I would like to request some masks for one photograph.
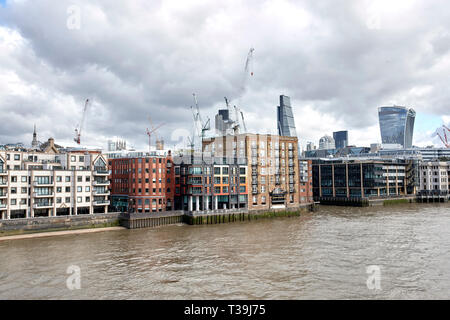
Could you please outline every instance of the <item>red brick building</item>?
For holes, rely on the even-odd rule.
[[[121,211],[142,212],[149,212],[168,211],[173,210],[174,200],[174,172],[171,154],[169,151],[168,155],[151,155],[139,157],[125,157],[109,159],[109,164],[111,171],[110,182],[111,180],[111,206],[113,210]]]
[[[313,197],[312,176],[312,160],[299,160],[299,203],[306,203],[313,202]]]

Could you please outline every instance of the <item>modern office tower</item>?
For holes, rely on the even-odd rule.
[[[44,216],[76,215],[81,214],[107,213],[109,202],[109,187],[107,159],[99,150],[77,150],[59,149],[51,137],[46,144],[42,144],[39,150],[25,150],[15,148],[0,150],[0,219],[29,218]]]
[[[335,148],[338,149],[346,148],[348,145],[348,131],[336,131],[338,132],[333,132],[333,137],[335,141]]]
[[[216,134],[219,136],[223,136],[230,132],[233,126],[233,122],[230,117],[228,109],[219,109],[218,112],[215,117],[215,124]]]
[[[118,153],[108,160],[111,170],[111,207],[120,212],[128,212],[147,213],[152,212],[169,211],[173,210],[174,176],[172,157],[170,152],[166,153],[157,151],[150,153],[128,152]]]
[[[280,106],[277,106],[277,120],[278,132],[279,136],[285,136],[296,137],[297,135],[296,130],[290,99],[288,96],[280,95]]]
[[[383,145],[399,145],[403,148],[411,148],[413,136],[414,124],[416,112],[412,108],[408,108],[399,106],[385,106],[378,109],[380,129],[382,141]]]
[[[323,197],[340,197],[344,198],[377,197],[384,197],[415,194],[418,183],[416,179],[418,167],[415,160],[391,159],[369,159],[365,160],[351,159],[316,159],[312,161],[313,171],[313,188],[314,200],[319,201]]]
[[[319,141],[319,150],[335,149],[335,141],[331,136],[328,135],[322,136]]]
[[[216,157],[231,161],[235,158],[239,158],[246,157],[248,166],[248,172],[247,176],[248,180],[249,193],[248,206],[250,210],[260,210],[274,208],[281,208],[298,207],[299,203],[299,180],[298,141],[297,137],[292,137],[264,134],[252,134],[248,133],[234,136],[218,137],[205,139],[203,142],[203,150],[204,154],[210,154]]]

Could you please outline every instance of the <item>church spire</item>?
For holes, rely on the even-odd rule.
[[[36,124],[34,124],[33,139],[31,145],[32,148],[38,148],[37,134],[36,131]]]

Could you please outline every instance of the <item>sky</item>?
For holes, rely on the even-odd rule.
[[[309,140],[317,145],[321,136],[341,130],[349,130],[350,145],[366,146],[380,141],[377,107],[388,105],[412,106],[417,112],[413,144],[418,146],[439,145],[438,139],[431,137],[437,127],[450,121],[450,2],[442,0],[375,0],[338,1],[232,0],[224,2],[199,0],[181,1],[135,0],[131,1],[87,0],[0,0],[0,143],[31,143],[33,126],[37,125],[38,139],[43,142],[52,136],[59,145],[73,145],[74,130],[80,122],[85,99],[91,100],[81,138],[82,145],[106,147],[107,140],[117,137],[127,140],[129,147],[146,148],[148,144],[146,130],[150,125],[149,116],[168,146],[181,146],[193,125],[190,107],[194,104],[192,93],[196,93],[202,118],[210,117],[213,125],[217,109],[225,107],[224,96],[244,111],[248,132],[276,134],[276,108],[281,94],[290,95],[300,144],[303,148]],[[250,47],[255,48],[252,62],[253,76],[244,77],[244,65]]]

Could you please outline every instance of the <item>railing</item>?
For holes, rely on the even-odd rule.
[[[6,203],[2,204],[0,204],[0,209],[6,208]]]
[[[8,193],[9,192],[2,192],[1,194],[0,192],[0,197],[7,197]]]
[[[0,181],[0,185],[7,185],[7,181]]]
[[[53,197],[54,193],[52,192],[48,194],[41,194],[34,192],[33,195],[35,197]]]
[[[98,169],[96,168],[94,172],[94,175],[98,175],[109,174],[109,170],[105,169]]]
[[[109,185],[110,183],[110,181],[108,180],[100,181],[94,180],[93,183],[94,186],[99,185],[105,185],[105,184]]]
[[[32,206],[35,208],[50,207],[54,206],[53,205],[53,203],[36,203]]]
[[[99,190],[94,190],[93,193],[95,195],[109,195],[110,193],[110,191],[109,190],[97,191]]]
[[[44,182],[34,181],[33,184],[33,186],[38,186],[49,185],[53,185],[53,182],[52,181]]]
[[[95,205],[109,205],[110,203],[110,201],[108,200],[97,200],[92,203]]]

